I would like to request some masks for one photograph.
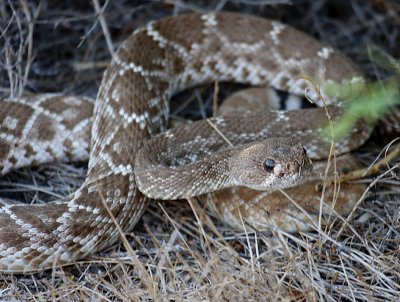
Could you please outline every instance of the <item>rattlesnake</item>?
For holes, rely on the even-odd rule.
[[[94,110],[88,171],[85,181],[77,191],[59,201],[44,205],[24,205],[2,200],[0,214],[0,269],[7,271],[30,271],[71,262],[101,250],[115,243],[119,233],[106,207],[111,211],[121,229],[126,232],[131,230],[143,212],[149,200],[138,191],[133,166],[138,151],[150,137],[166,130],[169,112],[168,101],[171,95],[184,89],[216,80],[237,82],[255,85],[267,85],[299,95],[303,94],[308,82],[299,75],[307,75],[318,80],[323,75],[327,82],[347,83],[362,80],[362,74],[351,61],[331,48],[284,24],[251,16],[226,12],[215,14],[187,14],[149,23],[146,27],[136,30],[120,47],[104,74]],[[90,123],[91,109],[84,98],[43,95],[32,99],[3,100],[0,116],[0,143],[1,175],[15,168],[55,160],[78,160],[87,157],[87,130]],[[244,116],[235,114],[229,117],[220,116],[195,124],[195,129],[171,130],[164,135],[164,139],[172,139],[173,147],[186,141],[186,150],[199,151],[203,156],[215,151],[207,144],[211,142],[220,146],[226,143],[210,124],[214,125],[235,145],[272,136],[291,137],[305,145],[311,158],[323,158],[327,156],[329,147],[319,136],[321,123],[326,121],[325,110],[316,108],[302,111],[255,113]],[[337,153],[344,153],[362,144],[369,135],[372,128],[360,120],[355,130],[336,146]],[[333,116],[340,115],[341,110],[334,99],[323,95]],[[166,158],[172,166],[198,159],[196,154],[182,156],[181,162]],[[308,96],[318,102],[318,94],[310,91]],[[203,172],[208,182],[214,176]],[[157,167],[152,177],[158,178]]]

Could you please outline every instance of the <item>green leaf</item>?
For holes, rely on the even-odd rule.
[[[341,118],[333,123],[333,131],[335,140],[339,140],[352,130],[356,122],[361,118],[365,119],[367,122],[372,123],[376,122],[380,118],[381,118],[392,109],[395,104],[400,104],[399,85],[395,80],[384,83],[372,83],[368,85],[359,86],[349,85],[336,85],[336,95],[352,96],[352,97],[344,100],[344,113]],[[331,130],[328,125],[323,132],[323,136],[331,136]],[[358,96],[353,96],[357,94],[358,92]]]

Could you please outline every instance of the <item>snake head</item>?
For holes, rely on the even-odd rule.
[[[300,184],[307,180],[312,171],[312,164],[305,149],[301,144],[295,143],[289,139],[285,138],[270,138],[263,141],[247,144],[230,158],[229,163],[230,176],[234,186],[244,186],[255,190],[268,191],[286,188]]]

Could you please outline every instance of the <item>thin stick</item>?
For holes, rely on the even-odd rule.
[[[343,175],[339,178],[340,183],[356,180],[369,176],[376,174],[384,167],[388,167],[388,164],[400,155],[400,145],[397,145],[395,149],[388,154],[382,159],[376,163],[371,167],[370,167],[359,169]],[[332,183],[335,181],[331,177],[330,182]]]
[[[94,7],[96,11],[99,15],[99,20],[108,48],[110,53],[113,58],[115,54],[114,49],[114,47],[111,38],[104,15],[105,8],[106,8],[109,2],[108,0],[106,2],[102,8],[100,10],[100,6],[98,0],[92,0]]]
[[[214,84],[213,102],[213,116],[215,116],[217,114],[218,110],[218,100],[219,86],[219,82],[217,81],[215,81]]]
[[[227,142],[230,147],[233,147],[233,145],[225,135],[212,123],[210,119],[206,119],[206,120],[213,129]]]

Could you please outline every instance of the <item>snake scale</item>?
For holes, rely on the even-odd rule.
[[[130,231],[141,216],[150,200],[138,190],[134,172],[137,153],[150,138],[166,130],[169,113],[168,99],[175,93],[194,86],[216,80],[250,84],[255,86],[266,85],[298,95],[303,95],[308,82],[300,74],[319,79],[322,74],[327,82],[343,83],[362,80],[362,74],[352,62],[340,53],[291,27],[278,22],[247,15],[223,12],[219,13],[179,15],[153,22],[135,31],[119,48],[104,74],[94,107],[84,98],[49,95],[40,95],[25,99],[3,99],[0,114],[0,170],[2,175],[16,168],[57,160],[80,160],[89,158],[87,177],[79,189],[63,199],[47,204],[21,204],[4,199],[0,201],[0,269],[4,271],[27,272],[73,262],[103,249],[115,243],[120,235],[108,212],[109,208],[124,233]],[[310,157],[318,159],[327,157],[329,147],[321,141],[319,128],[326,118],[324,109],[316,108],[289,112],[276,111],[220,116],[195,123],[192,128],[172,129],[156,140],[152,139],[146,153],[164,163],[152,165],[152,173],[146,178],[159,183],[166,171],[185,165],[203,180],[195,180],[190,176],[180,177],[178,187],[185,185],[213,187],[219,176],[207,172],[199,158],[209,156],[219,148],[226,152],[226,143],[210,124],[214,125],[235,145],[273,137],[292,137],[296,156],[300,156],[306,174],[311,170],[298,142],[305,146]],[[360,121],[354,131],[336,145],[337,154],[347,152],[362,144],[370,134],[372,128]],[[261,166],[271,174],[291,183],[287,176],[289,170],[301,178],[299,166],[293,167],[295,160],[280,164],[279,159],[263,158]],[[207,191],[187,190],[179,195],[167,194],[162,190],[174,184],[158,188],[158,194],[171,198],[183,197],[190,193],[200,194]],[[231,196],[231,209],[240,193],[234,188],[222,191],[226,200]],[[333,115],[340,115],[341,109],[336,100],[325,98]],[[283,140],[271,138],[267,140],[267,152],[277,150],[273,145]],[[240,170],[249,163],[238,161],[229,164],[231,170]],[[309,96],[318,103],[318,95],[310,91]],[[164,156],[167,151],[179,158]],[[184,154],[174,147],[183,146]],[[247,213],[253,213],[247,205]]]

